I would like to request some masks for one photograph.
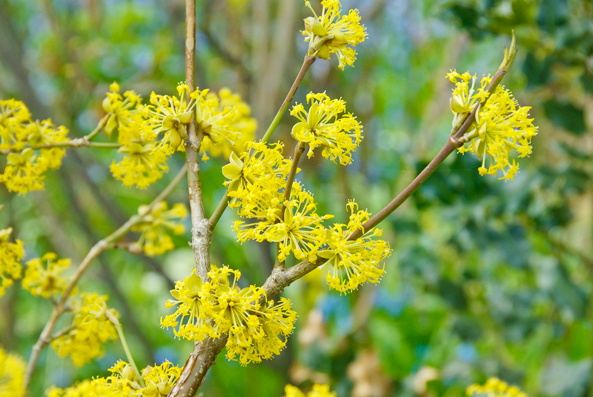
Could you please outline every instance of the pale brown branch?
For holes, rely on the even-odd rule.
[[[122,145],[118,143],[91,142],[91,139],[99,133],[105,126],[108,119],[108,115],[102,118],[96,128],[89,134],[81,138],[77,138],[62,142],[56,142],[48,144],[26,146],[19,149],[14,149],[12,148],[4,150],[0,150],[0,154],[7,155],[11,153],[18,153],[29,148],[35,150],[41,149],[60,148],[72,147],[76,148],[83,147],[110,148],[120,148]]]
[[[191,246],[193,250],[198,274],[202,279],[206,280],[210,265],[209,252],[211,231],[209,222],[205,214],[200,178],[199,150],[204,134],[197,128],[196,121],[192,120],[188,127],[188,138],[185,143],[188,172],[188,186],[192,225],[192,237]],[[196,8],[195,0],[186,0],[186,39],[185,43],[186,51],[186,83],[192,92],[195,84],[195,45],[196,23]]]
[[[435,157],[410,184],[387,205],[364,224],[361,229],[356,230],[348,239],[353,240],[362,236],[363,231],[367,231],[376,226],[385,219],[410,197],[430,176],[454,150],[463,145],[461,139],[467,131],[468,132],[475,121],[475,116],[481,104],[477,104],[461,126],[457,131],[452,131],[452,136],[441,150]],[[507,73],[505,70],[499,70],[493,77],[491,82],[486,91],[493,92]],[[485,101],[489,100],[486,97]],[[485,103],[484,101],[481,106]]]

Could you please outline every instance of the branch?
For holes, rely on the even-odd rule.
[[[290,198],[292,187],[296,174],[298,171],[298,164],[302,155],[305,152],[306,144],[303,142],[298,141],[296,146],[292,163],[290,171],[288,176],[284,194],[284,203],[281,210],[280,215],[280,219],[277,221],[282,221],[284,218],[284,214],[286,207],[286,203]]]
[[[53,310],[49,320],[46,324],[39,338],[33,347],[24,378],[23,387],[25,391],[28,388],[35,370],[42,351],[51,341],[50,337],[60,316],[66,311],[66,306],[68,301],[80,279],[91,263],[96,257],[108,248],[110,244],[118,239],[129,231],[131,227],[142,221],[143,217],[151,211],[154,206],[165,198],[181,180],[185,173],[185,166],[165,189],[146,207],[142,213],[133,216],[112,234],[96,243],[90,250],[78,267],[63,295]]]
[[[362,236],[363,232],[370,230],[384,220],[411,196],[430,176],[454,150],[462,146],[464,142],[463,137],[466,132],[470,129],[475,120],[475,116],[479,108],[485,104],[488,99],[488,96],[485,101],[476,105],[472,111],[458,130],[453,130],[452,135],[443,148],[413,181],[397,196],[387,205],[364,224],[361,229],[356,230],[348,239],[354,240]],[[499,70],[493,77],[487,89],[488,92],[492,93],[503,79],[507,72],[506,70]]]
[[[201,184],[199,175],[200,171],[198,152],[204,135],[196,126],[196,119],[191,120],[188,130],[188,138],[185,143],[188,172],[188,184],[192,226],[192,240],[190,244],[193,250],[198,274],[203,281],[207,280],[207,274],[210,269],[210,260],[209,255],[211,230],[209,222],[205,214]],[[194,91],[195,77],[195,45],[196,23],[196,8],[195,0],[186,0],[186,81],[190,91]]]
[[[1,150],[0,154],[7,155],[11,153],[19,153],[26,149],[30,148],[35,150],[40,149],[46,149],[62,147],[86,147],[109,148],[120,148],[122,145],[118,143],[91,142],[90,140],[100,132],[105,126],[109,116],[105,115],[100,121],[97,127],[89,134],[81,138],[77,138],[63,142],[57,142],[41,145],[26,146],[20,149],[15,149],[11,148],[6,150]]]
[[[305,75],[310,67],[315,61],[317,57],[311,57],[306,55],[300,70],[293,84],[280,108],[262,139],[262,142],[267,142],[278,125],[284,114],[291,102],[297,90]]]
[[[218,222],[222,216],[224,212],[228,206],[229,200],[228,194],[228,190],[227,188],[223,197],[212,215],[209,220],[210,228],[211,232],[215,228]]]

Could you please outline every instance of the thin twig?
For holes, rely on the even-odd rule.
[[[283,116],[290,104],[299,86],[311,65],[316,61],[316,57],[311,57],[307,55],[304,59],[303,63],[299,72],[293,84],[280,108],[262,139],[262,142],[267,142],[270,138],[272,134],[280,122]]]
[[[387,205],[364,224],[361,229],[357,229],[348,239],[353,240],[359,238],[364,232],[369,230],[376,226],[385,219],[410,197],[430,176],[454,150],[463,145],[461,138],[471,127],[475,120],[475,116],[478,110],[488,100],[488,96],[483,103],[476,105],[460,128],[456,131],[437,155],[407,187]],[[506,73],[504,70],[499,70],[493,77],[487,89],[488,92],[492,93],[502,80]]]
[[[119,143],[91,142],[90,140],[100,132],[105,126],[108,119],[108,115],[105,115],[100,121],[97,127],[89,134],[81,138],[77,138],[62,142],[56,142],[48,144],[27,146],[17,149],[12,148],[0,151],[0,154],[7,155],[11,153],[18,153],[30,148],[34,150],[56,148],[73,147],[77,148],[82,147],[111,148],[119,148],[123,145]]]
[[[50,337],[60,316],[65,312],[67,303],[80,279],[91,263],[95,258],[110,246],[110,244],[118,239],[126,233],[135,225],[143,219],[144,215],[150,212],[155,205],[164,199],[183,178],[185,171],[185,166],[163,191],[146,207],[142,213],[132,216],[127,222],[106,238],[96,243],[90,250],[78,267],[69,284],[58,303],[55,307],[39,338],[33,347],[24,378],[23,384],[25,390],[28,388],[35,370],[42,351],[49,343]]]
[[[298,141],[296,145],[293,159],[290,171],[288,176],[284,194],[284,202],[281,210],[279,222],[284,219],[284,214],[286,207],[286,202],[290,200],[291,192],[295,177],[298,170],[298,164],[301,157],[305,150],[306,146],[307,145],[303,142]]]
[[[224,212],[228,206],[229,200],[228,194],[228,190],[227,188],[223,197],[215,210],[209,220],[210,225],[210,229],[213,231]]]

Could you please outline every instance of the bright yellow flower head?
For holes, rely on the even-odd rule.
[[[166,397],[171,389],[173,388],[179,378],[182,370],[178,367],[167,361],[164,361],[161,365],[152,367],[153,366],[148,366],[142,371],[142,375],[145,386],[140,392],[142,397]]]
[[[164,147],[165,154],[169,155],[179,148],[184,139],[188,136],[186,127],[194,117],[194,109],[196,105],[196,101],[190,93],[187,85],[181,82],[177,88],[179,95],[179,99],[175,96],[157,95],[153,92],[150,97],[151,106],[148,106],[145,110],[145,116],[148,117],[147,123],[152,129],[154,133],[158,136],[162,134],[162,139],[159,145]]]
[[[20,397],[24,396],[23,382],[25,373],[26,363],[22,358],[16,355],[9,354],[0,347],[0,397]]]
[[[312,390],[307,393],[306,397],[337,397],[336,392],[331,392],[328,385],[324,385],[314,384]],[[285,397],[305,397],[305,394],[301,390],[294,386],[290,385],[285,385]]]
[[[22,241],[18,240],[13,243],[7,242],[12,232],[12,228],[0,229],[0,296],[4,295],[5,289],[13,284],[13,280],[18,279],[22,277],[22,269],[20,262],[24,253],[23,245]]]
[[[102,344],[108,341],[117,339],[118,335],[116,330],[109,318],[109,316],[119,317],[117,313],[114,309],[109,309],[105,302],[109,298],[106,296],[100,296],[96,294],[82,293],[80,302],[75,302],[73,309],[73,319],[71,329],[65,334],[56,339],[52,342],[52,346],[57,353],[62,357],[70,355],[75,365],[80,366],[103,354],[103,348]]]
[[[240,241],[255,240],[259,242],[266,241],[279,243],[279,250],[278,259],[283,262],[291,251],[297,259],[304,259],[315,260],[325,232],[321,223],[326,219],[331,219],[333,215],[319,216],[316,212],[316,205],[311,194],[302,188],[301,183],[295,182],[292,187],[290,200],[284,202],[284,211],[268,211],[265,220],[252,223],[247,223],[243,221],[236,221],[234,227]]]
[[[27,269],[22,284],[24,289],[28,290],[33,296],[41,296],[47,299],[52,298],[56,298],[58,294],[63,293],[67,285],[66,278],[62,277],[62,273],[70,264],[70,259],[57,259],[56,253],[46,253],[43,257],[34,259],[27,262]]]
[[[181,368],[173,365],[167,361],[157,366],[148,366],[143,370],[141,375],[144,382],[145,387],[141,386],[137,377],[136,373],[130,365],[123,361],[119,361],[109,369],[111,375],[104,377],[96,377],[91,380],[85,380],[71,387],[64,389],[53,387],[46,391],[47,397],[130,397],[134,396],[143,397],[165,397],[175,384],[180,376]]]
[[[167,309],[177,305],[176,312],[160,319],[162,327],[173,328],[175,335],[180,338],[184,338],[189,340],[200,341],[210,334],[216,336],[216,331],[210,324],[211,307],[213,304],[210,299],[211,291],[216,287],[216,280],[204,284],[199,276],[194,272],[193,274],[181,281],[177,281],[175,289],[170,292],[174,299],[168,300],[166,304]]]
[[[178,281],[175,290],[170,292],[175,299],[167,302],[166,307],[178,306],[176,312],[161,319],[162,326],[174,328],[174,335],[198,342],[208,336],[217,338],[224,333],[229,333],[227,345],[227,357],[231,360],[238,358],[243,365],[253,362],[259,362],[263,359],[268,359],[277,354],[285,345],[287,336],[293,331],[296,314],[291,308],[288,300],[282,298],[276,306],[272,300],[267,302],[263,288],[252,286],[240,289],[237,284],[241,274],[239,270],[233,270],[225,266],[220,268],[213,266],[208,274],[209,281],[205,283],[194,273],[182,281]]]
[[[518,171],[519,166],[513,158],[512,162],[508,154],[516,148],[520,158],[528,156],[531,152],[531,138],[537,134],[537,130],[528,114],[530,107],[521,107],[513,97],[511,93],[503,87],[498,86],[485,103],[476,114],[475,125],[461,138],[467,143],[458,150],[462,153],[472,150],[482,161],[479,171],[481,175],[488,174],[495,174],[500,170],[503,174],[502,179],[512,180]],[[491,78],[486,77],[484,82],[489,83]],[[490,160],[488,165],[486,159]]]
[[[229,124],[237,133],[233,143],[228,139],[222,139],[216,145],[207,135],[202,143],[201,150],[208,152],[210,156],[216,157],[221,156],[228,158],[234,153],[238,154],[242,153],[247,149],[246,144],[254,139],[257,123],[255,119],[251,117],[251,109],[247,103],[243,102],[241,98],[238,94],[233,94],[228,88],[222,88],[218,94],[218,101],[219,105],[218,110],[223,113],[226,108],[234,109],[234,117],[229,119]],[[209,99],[216,98],[215,93],[209,93],[205,96]]]
[[[136,186],[140,188],[145,188],[158,180],[163,176],[163,172],[168,171],[167,160],[167,154],[168,146],[164,145],[156,145],[155,140],[156,136],[150,132],[150,128],[138,122],[135,122],[120,128],[120,141],[123,145],[117,152],[124,153],[124,157],[121,161],[117,163],[113,161],[110,168],[114,176],[119,179],[127,186]]]
[[[64,126],[55,127],[50,120],[38,121],[31,121],[29,112],[23,103],[15,100],[0,101],[0,149],[6,150],[11,149],[16,152],[8,154],[6,167],[0,177],[0,182],[4,183],[9,190],[23,194],[35,190],[43,189],[44,173],[50,168],[56,169],[61,165],[62,159],[65,154],[65,150],[61,148],[34,149],[29,146],[38,146],[67,141],[68,130]]]
[[[240,155],[231,154],[229,164],[223,167],[222,171],[224,176],[229,180],[224,183],[228,188],[231,199],[229,206],[233,208],[238,208],[239,216],[253,218],[266,217],[267,208],[274,208],[280,204],[283,194],[280,190],[286,186],[286,177],[290,170],[291,165],[290,161],[284,158],[282,152],[284,147],[279,143],[270,145],[260,142],[250,142],[248,146],[249,151]]]
[[[453,126],[459,128],[469,113],[474,109],[476,105],[484,101],[488,97],[487,86],[491,79],[485,76],[481,79],[480,88],[474,89],[477,77],[470,75],[468,71],[461,75],[456,71],[451,71],[446,76],[451,82],[456,84],[453,94],[450,100],[450,108],[454,115]],[[471,79],[471,86],[469,82]]]
[[[324,242],[329,247],[319,252],[318,256],[325,259],[333,268],[331,272],[327,274],[327,282],[329,287],[346,294],[356,289],[360,285],[366,282],[378,283],[384,272],[384,265],[382,261],[390,255],[391,251],[389,244],[383,240],[373,239],[382,235],[381,229],[372,229],[363,234],[363,236],[355,240],[348,240],[349,236],[357,230],[363,230],[362,225],[371,217],[367,211],[357,211],[358,205],[352,201],[348,205],[351,213],[348,225],[336,224],[328,230]]]
[[[346,111],[345,102],[341,99],[332,100],[324,93],[315,94],[312,92],[307,95],[307,101],[311,106],[307,112],[302,104],[295,104],[290,113],[301,121],[292,127],[292,135],[296,140],[306,143],[311,147],[307,157],[312,157],[315,148],[321,146],[323,150],[323,156],[343,165],[351,164],[352,160],[352,152],[356,150],[362,138],[362,127],[351,113],[341,114]]]
[[[273,356],[278,355],[285,346],[287,342],[287,337],[294,331],[294,323],[296,319],[296,312],[291,309],[290,301],[284,298],[280,298],[279,304],[274,304],[274,301],[269,301],[264,305],[255,311],[255,315],[250,320],[251,324],[241,327],[235,328],[229,337],[226,347],[227,349],[227,358],[231,360],[235,360],[237,355],[242,365],[246,365],[252,362],[260,362],[264,359],[271,359]]]
[[[313,12],[314,17],[305,18],[305,31],[301,31],[305,37],[305,41],[309,43],[309,55],[318,57],[324,59],[329,59],[331,53],[336,53],[338,57],[340,69],[344,69],[345,65],[353,66],[353,64],[356,59],[356,52],[353,47],[362,42],[366,39],[366,28],[360,24],[360,16],[357,9],[350,10],[348,15],[341,15],[341,2],[338,0],[323,0],[321,3],[323,7],[322,13],[319,17],[311,6],[309,1],[305,1],[306,6]]]
[[[149,213],[143,216],[142,221],[136,225],[132,227],[132,231],[136,231],[141,233],[140,239],[137,243],[144,251],[149,256],[159,255],[174,248],[173,241],[168,232],[178,235],[183,234],[185,230],[184,226],[174,220],[184,218],[187,214],[186,206],[180,203],[176,204],[169,211],[167,203],[163,201],[154,205]],[[146,206],[141,206],[138,213],[143,214],[146,210]]]
[[[3,182],[9,190],[23,194],[31,191],[43,189],[45,176],[44,172],[48,169],[49,165],[43,157],[37,156],[31,148],[27,148],[20,153],[11,153],[7,155],[7,164],[3,174],[0,174],[0,182]]]
[[[137,114],[142,111],[142,98],[133,91],[126,91],[123,96],[119,94],[120,88],[116,82],[110,85],[110,91],[104,99],[102,103],[103,110],[108,114],[108,119],[105,128],[105,132],[110,136],[114,130],[119,129],[123,126],[129,125],[131,119]]]
[[[29,111],[23,102],[12,99],[8,100],[0,100],[0,150],[6,150],[17,144],[19,140],[17,136],[26,126],[30,121],[31,116]]]
[[[511,386],[497,378],[490,378],[484,386],[475,384],[467,388],[466,393],[468,397],[528,397],[526,393],[520,391],[520,389],[515,386]]]

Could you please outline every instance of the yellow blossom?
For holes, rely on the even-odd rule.
[[[4,171],[0,176],[0,182],[4,183],[9,190],[23,194],[30,191],[42,189],[46,171],[50,168],[54,169],[59,167],[65,154],[65,149],[57,147],[49,148],[40,148],[38,147],[67,141],[68,130],[63,125],[56,128],[50,120],[38,121],[31,121],[29,112],[23,103],[15,100],[0,101],[0,149],[6,150],[10,149],[15,152],[7,154],[7,163]]]
[[[324,233],[324,229],[321,223],[326,219],[331,219],[333,215],[319,216],[316,212],[316,205],[311,194],[302,188],[301,183],[295,182],[292,187],[291,198],[284,202],[284,211],[278,211],[273,208],[260,215],[261,220],[257,222],[247,223],[243,221],[236,221],[234,227],[239,240],[243,242],[249,240],[277,242],[279,248],[278,259],[283,262],[292,251],[297,259],[304,259],[315,260],[317,252],[321,245],[321,237]]]
[[[217,333],[211,326],[210,322],[212,313],[211,308],[213,303],[210,299],[211,291],[216,285],[215,281],[204,284],[199,276],[194,272],[193,274],[181,281],[177,281],[175,289],[170,292],[174,299],[167,300],[166,308],[177,306],[175,313],[168,315],[160,320],[162,326],[168,328],[173,328],[175,335],[180,338],[184,338],[189,340],[200,341],[210,334],[215,337]]]
[[[16,355],[9,354],[0,347],[0,397],[20,397],[24,396],[25,391],[23,386],[26,364],[22,358]]]
[[[173,220],[184,218],[187,214],[187,209],[182,203],[176,204],[169,210],[166,202],[162,201],[154,205],[149,213],[144,215],[141,222],[132,227],[132,231],[136,231],[141,233],[140,239],[137,243],[144,251],[147,255],[152,256],[161,254],[174,248],[173,240],[168,233],[169,231],[176,235],[180,235],[184,233],[185,227]],[[140,206],[138,212],[143,215],[146,211],[146,206]]]
[[[230,157],[230,163],[223,167],[222,171],[224,176],[229,179],[225,184],[228,188],[231,199],[228,205],[232,208],[238,208],[239,216],[251,218],[266,218],[276,211],[278,215],[283,194],[282,190],[286,185],[286,177],[290,170],[291,162],[283,157],[282,153],[283,147],[280,143],[268,145],[261,142],[250,142],[248,146],[249,151],[238,156],[233,153]]]
[[[22,284],[24,289],[28,290],[33,296],[41,296],[47,299],[57,297],[58,294],[63,293],[67,285],[65,277],[60,276],[63,272],[70,264],[70,259],[57,259],[56,253],[46,253],[43,257],[34,259],[27,262],[27,269]]]
[[[454,119],[452,123],[454,128],[458,129],[465,120],[468,114],[474,109],[476,105],[484,101],[488,96],[487,86],[491,80],[489,77],[484,76],[481,80],[480,87],[475,90],[475,84],[477,79],[476,75],[472,76],[468,71],[462,74],[452,70],[446,76],[451,82],[456,84],[453,94],[450,100],[450,108],[454,115]],[[471,86],[469,82],[471,79]]]
[[[109,309],[105,302],[109,298],[106,296],[100,296],[96,294],[82,293],[80,302],[75,302],[73,309],[73,319],[71,327],[66,333],[53,341],[52,346],[57,353],[62,357],[70,355],[75,365],[80,366],[103,354],[103,348],[102,344],[110,340],[115,340],[118,336],[116,330],[108,316],[113,316],[118,317],[117,312],[113,309]]]
[[[349,113],[341,114],[346,111],[345,102],[340,99],[332,100],[324,93],[315,94],[312,92],[307,95],[307,103],[310,103],[310,108],[307,112],[302,104],[295,105],[290,113],[301,121],[292,127],[292,135],[296,140],[306,143],[311,147],[307,157],[312,157],[315,148],[321,146],[323,150],[323,156],[343,165],[351,164],[352,158],[352,153],[360,145],[362,128],[354,116]]]
[[[321,15],[319,17],[311,6],[309,1],[305,1],[306,6],[313,12],[314,17],[309,17],[305,19],[305,31],[301,31],[305,37],[305,41],[309,43],[309,55],[318,57],[324,59],[330,59],[330,54],[335,53],[338,57],[340,69],[344,69],[345,65],[353,66],[353,64],[356,59],[356,52],[353,47],[366,40],[366,28],[360,24],[360,16],[357,9],[350,10],[348,15],[341,15],[341,2],[338,0],[322,0],[321,3],[323,7]]]
[[[43,189],[44,185],[43,181],[45,177],[44,173],[48,168],[49,165],[43,157],[37,156],[31,148],[27,148],[20,153],[11,153],[7,155],[7,164],[3,174],[0,174],[0,182],[3,182],[9,190],[23,194],[31,191]]]
[[[490,378],[484,386],[475,384],[467,388],[466,393],[468,397],[527,397],[526,393],[520,391],[520,389],[515,386],[511,386],[497,378]]]
[[[251,322],[253,324],[233,329],[235,330],[230,334],[226,347],[227,349],[227,358],[231,360],[235,360],[237,355],[242,365],[246,365],[252,362],[260,362],[264,359],[271,359],[273,356],[278,355],[285,346],[287,342],[287,337],[294,331],[294,323],[296,319],[296,312],[291,309],[290,301],[284,298],[280,298],[279,304],[275,304],[272,300],[254,311],[255,315]]]
[[[105,128],[105,132],[110,136],[115,129],[118,129],[129,124],[132,117],[142,110],[141,97],[133,91],[126,91],[123,96],[119,94],[120,88],[116,82],[110,85],[110,91],[102,103],[102,107],[108,115],[108,119]]]
[[[478,170],[481,175],[488,174],[496,174],[499,170],[504,175],[498,179],[512,180],[518,172],[519,166],[516,161],[509,158],[509,151],[517,150],[519,158],[528,156],[531,152],[531,138],[537,134],[537,128],[533,124],[528,114],[530,107],[521,107],[508,90],[499,85],[490,96],[485,104],[481,106],[477,113],[474,125],[462,138],[465,143],[463,147],[459,148],[459,152],[464,153],[470,151],[477,155],[482,161],[481,165]],[[490,77],[486,77],[486,84],[490,81]]]
[[[208,159],[207,151],[211,151],[214,146],[232,146],[236,144],[241,134],[235,123],[238,111],[236,106],[231,102],[227,101],[229,106],[223,107],[218,97],[207,90],[197,90],[192,93],[192,98],[196,100],[196,113],[197,127],[204,136],[202,143],[203,155],[204,160]]]
[[[105,397],[109,396],[116,397],[165,397],[173,386],[176,384],[182,369],[166,361],[157,366],[147,366],[142,372],[142,377],[145,387],[141,386],[136,374],[132,367],[126,362],[120,360],[108,370],[112,374],[106,377],[96,377],[91,380],[84,380],[71,387],[64,389],[53,387],[46,391],[47,397]]]
[[[161,365],[152,367],[150,366],[146,367],[142,372],[142,376],[144,381],[145,387],[140,391],[142,397],[166,397],[170,391],[177,382],[181,373],[181,368],[178,367],[167,361],[164,361]]]
[[[135,185],[140,188],[144,188],[160,179],[164,172],[168,171],[166,147],[162,145],[160,146],[155,145],[155,136],[148,127],[136,122],[120,129],[120,136],[125,137],[121,142],[124,145],[117,151],[124,154],[123,160],[117,163],[113,161],[111,166],[111,170],[114,176],[119,179],[127,186],[131,186]]]
[[[13,243],[7,242],[12,232],[12,228],[0,229],[0,296],[4,295],[5,289],[13,284],[13,280],[18,279],[22,277],[22,269],[20,263],[24,253],[23,245],[22,241],[18,240]]]
[[[233,153],[239,154],[245,151],[247,148],[246,144],[254,139],[257,123],[255,119],[251,117],[251,109],[247,103],[243,102],[241,98],[238,94],[234,94],[227,88],[223,88],[218,92],[219,104],[219,111],[223,112],[225,108],[230,108],[234,109],[234,117],[229,120],[229,125],[236,130],[238,134],[234,140],[234,143],[227,139],[220,140],[219,144],[214,144],[207,136],[202,143],[201,150],[208,152],[209,155],[215,157],[221,156],[228,158]],[[208,93],[207,97],[215,97],[215,93]]]
[[[30,112],[24,103],[13,99],[7,100],[0,100],[0,150],[6,150],[10,148],[18,142],[17,134],[30,122]]]
[[[176,312],[161,319],[162,326],[173,328],[176,336],[196,341],[202,340],[207,336],[217,338],[224,333],[228,333],[227,356],[230,360],[238,359],[244,365],[270,358],[279,353],[286,343],[286,337],[293,331],[296,314],[291,308],[288,300],[282,298],[277,305],[272,301],[266,301],[263,289],[255,286],[240,289],[237,284],[241,274],[238,270],[233,270],[225,266],[220,268],[213,266],[208,274],[209,281],[205,283],[194,273],[182,281],[178,281],[175,290],[170,292],[175,299],[167,302],[166,307],[178,306]]]
[[[367,282],[378,283],[384,272],[383,260],[390,255],[391,251],[388,243],[382,240],[373,239],[382,235],[381,229],[371,229],[355,240],[349,240],[349,236],[357,230],[363,230],[362,225],[371,217],[367,211],[358,211],[357,203],[351,202],[348,205],[351,213],[348,225],[336,224],[328,230],[324,241],[327,245],[327,249],[320,251],[317,256],[326,259],[333,269],[327,275],[327,282],[329,287],[344,293],[350,292],[357,289],[359,285]]]
[[[184,83],[179,83],[177,89],[179,96],[157,95],[153,92],[150,97],[151,106],[148,106],[145,111],[145,116],[148,117],[147,123],[156,135],[163,135],[158,147],[163,147],[166,154],[169,155],[179,148],[183,140],[187,138],[187,126],[194,117],[194,108],[196,104],[196,100],[190,97],[189,87]]]
[[[328,385],[324,385],[314,384],[312,390],[307,393],[306,397],[337,397],[336,392],[331,392]],[[285,385],[285,397],[305,397],[305,394],[300,390],[296,387],[291,385]]]

